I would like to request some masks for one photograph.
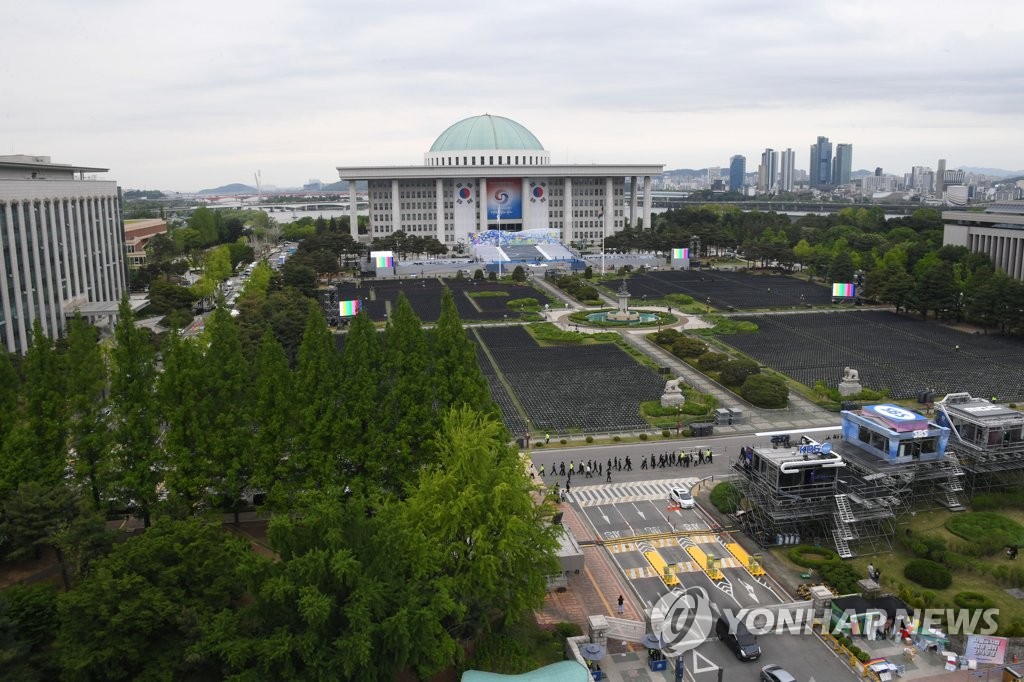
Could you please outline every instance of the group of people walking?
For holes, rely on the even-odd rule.
[[[711,448],[705,449],[696,448],[691,451],[665,452],[658,456],[653,453],[649,456],[649,465],[646,457],[641,464],[641,469],[650,469],[672,467],[687,467],[713,463],[713,454]]]
[[[576,460],[570,460],[568,469],[563,459],[557,467],[553,464],[551,469],[548,473],[544,464],[540,464],[539,473],[542,478],[548,475],[562,477],[567,477],[566,489],[569,489],[571,479],[573,475],[582,475],[588,478],[593,478],[596,473],[597,477],[605,474],[606,482],[611,482],[612,471],[632,471],[632,462],[628,456],[623,459],[616,457],[608,459],[606,463],[591,459],[585,462],[581,459],[577,465]]]

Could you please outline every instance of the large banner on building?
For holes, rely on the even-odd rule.
[[[488,193],[487,202],[487,212],[488,220],[522,220],[522,180],[518,178],[512,179],[503,178],[501,179],[487,179],[487,186]]]
[[[476,191],[475,183],[471,180],[457,179],[452,183],[453,220],[456,241],[466,241],[468,233],[477,231],[477,214]]]
[[[534,180],[528,180],[529,205],[524,207],[524,229],[540,229],[549,227],[549,208],[548,199],[550,190],[546,181]]]

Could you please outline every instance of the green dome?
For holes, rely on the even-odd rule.
[[[453,124],[440,135],[431,147],[430,152],[444,152],[474,150],[530,150],[543,151],[543,147],[534,135],[524,127],[511,119],[486,114],[465,119]]]

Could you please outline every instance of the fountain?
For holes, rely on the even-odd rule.
[[[587,315],[588,320],[594,322],[614,322],[628,325],[637,324],[646,324],[656,322],[659,318],[657,314],[637,312],[629,309],[629,300],[630,296],[624,280],[617,294],[618,298],[618,309],[614,311],[609,311],[594,313]]]

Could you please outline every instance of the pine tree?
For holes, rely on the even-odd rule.
[[[361,312],[353,321],[346,336],[341,366],[342,389],[338,413],[338,447],[350,472],[355,475],[355,481],[367,485],[380,483],[382,461],[380,447],[380,404],[382,385],[381,363],[382,357],[380,336],[366,312]]]
[[[297,405],[292,388],[293,378],[284,349],[269,330],[263,334],[254,366],[254,384],[251,417],[254,438],[252,450],[253,456],[253,486],[269,493],[286,472],[286,456],[291,452],[295,434],[294,421]]]
[[[439,319],[433,330],[433,381],[433,385],[438,404],[441,409],[466,405],[478,411],[495,412],[488,386],[477,361],[475,347],[469,339],[461,322],[450,290],[446,288],[443,294]]]
[[[67,398],[70,417],[70,445],[74,452],[73,462],[76,481],[79,487],[87,491],[94,510],[101,509],[101,472],[104,467],[104,459],[110,448],[110,432],[106,407],[107,368],[102,350],[98,343],[98,330],[79,314],[69,322],[67,360]]]
[[[181,518],[192,515],[208,498],[210,485],[215,469],[206,446],[208,440],[202,432],[208,425],[204,392],[208,389],[202,375],[209,370],[204,365],[201,351],[194,340],[173,333],[168,336],[162,352],[163,370],[157,379],[157,399],[159,413],[163,421],[163,462],[166,467],[166,486],[172,515]]]
[[[289,460],[295,483],[302,487],[320,487],[338,479],[338,462],[336,456],[336,427],[339,386],[339,356],[336,350],[333,337],[318,305],[310,301],[306,326],[299,349],[295,388],[295,393],[301,397],[297,418],[299,429],[295,450]]]

